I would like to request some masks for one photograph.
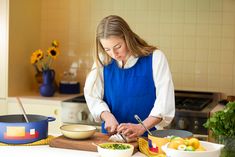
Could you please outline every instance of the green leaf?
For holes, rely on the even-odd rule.
[[[214,113],[211,117],[207,119],[206,123],[203,124],[204,127],[209,129],[212,130],[213,134],[216,136],[223,135],[231,137],[235,137],[235,102],[229,102],[226,106],[224,110]]]

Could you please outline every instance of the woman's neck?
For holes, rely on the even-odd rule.
[[[128,53],[124,60],[122,60],[122,64],[121,68],[125,68],[124,67],[128,60],[131,55]]]

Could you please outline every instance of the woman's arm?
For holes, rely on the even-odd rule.
[[[84,96],[85,96],[88,107],[92,115],[96,122],[105,121],[105,125],[104,128],[111,134],[113,134],[115,132],[118,125],[118,123],[116,119],[110,111],[109,107],[108,106],[103,100],[104,91],[103,72],[103,67],[102,67],[98,69],[96,68],[91,68],[93,69],[89,74],[86,80],[84,90]]]
[[[100,122],[102,120],[101,117],[101,113],[105,111],[111,112],[110,111],[108,106],[103,100],[104,91],[103,72],[103,67],[100,67],[98,70],[95,65],[96,64],[94,64],[91,71],[88,75],[86,79],[84,90],[84,95],[89,109],[92,115],[96,122]]]
[[[149,116],[152,117],[150,116],[157,118],[157,117],[161,119],[161,121],[156,121],[155,126],[159,129],[161,129],[166,126],[170,124],[170,123],[174,117],[175,113],[175,103],[174,88],[171,74],[169,66],[167,60],[165,56],[160,50],[156,50],[153,54],[152,62],[153,70],[153,74],[154,82],[156,90],[156,98],[153,109],[151,111]]]

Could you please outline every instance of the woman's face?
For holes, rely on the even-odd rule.
[[[108,54],[111,57],[116,60],[123,61],[125,62],[128,57],[129,53],[128,49],[124,40],[124,39],[121,38],[116,36],[110,36],[109,38],[105,39],[100,39],[100,42],[104,49]]]

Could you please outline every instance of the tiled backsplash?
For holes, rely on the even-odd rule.
[[[78,79],[83,88],[86,77],[93,63],[92,56],[94,50],[95,32],[96,26],[101,19],[107,15],[114,14],[122,16],[129,24],[133,30],[148,42],[159,47],[167,56],[171,69],[175,86],[176,89],[213,91],[222,92],[228,95],[235,95],[235,0],[117,0],[43,0],[41,14],[41,46],[46,48],[52,39],[58,39],[61,43],[61,54],[58,58],[59,62],[55,62],[55,68],[58,74],[61,74],[66,70],[68,70],[71,63],[76,61],[79,65],[78,74]],[[60,79],[59,75],[57,79]]]

